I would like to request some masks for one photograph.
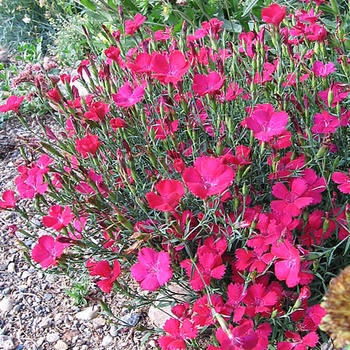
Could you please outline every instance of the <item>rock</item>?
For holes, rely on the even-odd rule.
[[[108,335],[107,335],[105,336],[104,336],[102,340],[102,344],[101,345],[105,347],[110,346],[114,343],[114,340],[112,336]]]
[[[165,321],[174,316],[171,311],[171,306],[169,305],[160,307],[161,301],[161,296],[160,294],[158,298],[157,298],[160,302],[155,305],[157,306],[151,306],[148,312],[148,314],[149,318],[153,325],[154,325],[159,328],[163,328]],[[169,291],[170,291],[180,299],[180,300],[187,301],[185,297],[183,297],[188,295],[188,292],[183,288],[182,287],[175,284],[170,284],[168,287]]]
[[[16,348],[16,347],[12,338],[8,336],[4,335],[0,335],[0,349],[7,350],[12,350]]]
[[[57,350],[66,350],[68,349],[68,345],[63,341],[62,340],[58,340],[54,347]]]
[[[94,319],[93,318],[92,322],[94,329],[98,329],[103,328],[106,323],[106,320],[102,317],[98,317]]]
[[[8,264],[7,271],[11,273],[15,273],[16,271],[15,263],[12,262]]]
[[[57,332],[53,332],[55,333],[50,333],[46,335],[46,341],[50,343],[53,343],[58,341],[60,337],[59,333]]]
[[[109,331],[109,332],[112,337],[116,337],[118,334],[118,330],[116,326],[114,325],[112,325]]]
[[[11,297],[6,297],[2,299],[0,303],[0,311],[7,312],[11,311],[13,309],[14,303]]]
[[[94,306],[90,307],[88,307],[81,311],[76,314],[76,318],[83,320],[90,320],[96,317],[98,317],[97,316],[99,312],[99,308]]]
[[[44,317],[38,325],[39,328],[49,328],[51,324],[52,320],[51,322],[51,317]]]
[[[30,275],[31,277],[31,273],[27,271],[24,271],[21,276],[22,279],[25,279],[29,277]]]
[[[11,290],[8,286],[6,289],[5,287],[2,291],[2,294],[5,295],[7,295],[11,293]]]
[[[53,297],[54,296],[50,293],[45,293],[44,296],[45,300],[50,301]]]

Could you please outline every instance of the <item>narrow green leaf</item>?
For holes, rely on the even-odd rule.
[[[245,8],[244,13],[243,11],[242,17],[244,17],[248,14],[250,13],[253,8],[257,3],[260,0],[252,0],[244,6]]]
[[[91,10],[92,11],[94,11],[96,9],[96,5],[90,0],[80,0],[80,3],[84,6]]]

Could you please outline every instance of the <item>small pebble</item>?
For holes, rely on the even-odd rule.
[[[49,328],[51,324],[51,317],[44,317],[40,323],[38,325],[39,328]]]
[[[11,289],[8,287],[4,289],[3,288],[2,293],[3,295],[7,295],[11,293]]]
[[[94,329],[98,329],[103,328],[106,323],[106,320],[102,317],[98,317],[94,319],[93,318],[92,322]]]
[[[112,345],[114,343],[114,339],[109,335],[107,335],[102,339],[102,343],[101,345],[105,347],[108,346]]]
[[[68,349],[68,345],[63,341],[62,340],[58,340],[54,347],[57,350],[66,350]]]
[[[11,310],[15,313],[21,310],[22,308],[22,303],[15,305],[13,309]]]
[[[50,333],[46,335],[46,341],[50,343],[57,342],[59,340],[60,336],[58,332],[54,332],[56,333]]]
[[[0,302],[0,311],[7,312],[11,311],[12,310],[14,306],[14,302],[13,302],[12,298],[8,297],[4,297]]]
[[[118,334],[118,330],[116,326],[114,325],[112,325],[109,332],[112,337],[116,337]]]
[[[14,344],[13,339],[11,337],[4,335],[0,335],[0,349],[7,350],[13,350],[17,347]]]
[[[12,262],[8,264],[7,271],[11,273],[15,273],[16,271],[15,263]]]
[[[83,320],[90,320],[96,317],[97,317],[98,313],[99,313],[99,309],[96,307],[88,307],[81,311],[76,314],[76,318]]]
[[[44,294],[44,296],[45,300],[49,301],[53,298],[52,294],[48,293]]]

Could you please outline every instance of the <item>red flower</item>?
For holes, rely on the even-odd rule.
[[[97,122],[100,121],[104,120],[106,115],[109,111],[110,110],[109,105],[100,101],[98,102],[91,103],[91,105],[89,107],[89,111],[88,111],[84,113],[84,117],[90,120],[97,121]]]
[[[340,121],[339,120],[336,116],[330,115],[327,111],[323,111],[320,115],[320,113],[315,114],[314,121],[314,125],[312,128],[312,132],[319,134],[333,134],[337,129],[340,125]]]
[[[277,345],[277,350],[293,350],[291,349],[300,350],[307,350],[309,346],[310,347],[313,348],[317,345],[318,341],[318,336],[316,332],[312,332],[302,337],[297,333],[290,331],[286,331],[285,334],[286,338],[288,338],[292,340],[292,342],[279,342]]]
[[[203,290],[205,286],[210,285],[211,278],[217,279],[221,279],[225,273],[226,267],[223,263],[221,256],[212,252],[203,252],[199,251],[198,256],[198,262],[194,265],[193,261],[190,259],[183,260],[180,264],[181,267],[184,268],[190,280],[189,282],[194,291],[199,291]]]
[[[346,194],[350,194],[350,171],[348,175],[342,172],[334,172],[332,175],[332,179],[335,183],[339,184],[338,188],[342,193]]]
[[[277,278],[281,281],[285,280],[288,287],[291,288],[295,287],[300,281],[300,255],[298,250],[288,241],[285,241],[273,246],[272,245],[271,253],[277,258],[282,260],[275,261],[275,274]]]
[[[277,4],[272,4],[268,7],[263,9],[262,12],[262,19],[265,23],[269,23],[274,25],[277,28],[286,16],[286,7],[284,6],[282,7]]]
[[[185,59],[184,54],[180,51],[174,51],[168,56],[158,53],[153,56],[152,65],[152,69],[154,73],[154,77],[162,83],[165,84],[171,83],[175,84],[182,80],[182,76],[187,72],[191,64]]]
[[[146,197],[150,207],[164,212],[173,212],[178,205],[181,197],[185,194],[185,190],[183,185],[179,180],[175,180],[165,179],[167,180],[162,180],[156,185],[156,189],[159,195],[153,192],[147,192]]]
[[[151,291],[155,291],[160,287],[166,284],[172,277],[172,271],[170,267],[170,257],[169,253],[163,251],[157,252],[151,248],[145,247],[140,250],[138,254],[138,260],[139,262],[132,266],[131,269],[132,276],[140,283],[142,289]]]
[[[135,15],[133,20],[126,20],[125,23],[125,34],[129,34],[129,35],[133,36],[134,34],[141,26],[145,21],[146,19],[146,17],[145,17],[138,13],[138,14]]]
[[[24,99],[24,97],[23,96],[19,97],[13,95],[9,97],[8,98],[5,104],[0,106],[0,113],[4,113],[10,111],[14,111],[12,112],[18,113],[19,107],[22,102]]]
[[[144,95],[144,88],[141,86],[136,87],[135,89],[128,83],[127,83],[121,87],[118,91],[117,94],[113,94],[112,96],[114,101],[119,107],[123,107],[125,108],[133,106],[142,100]]]
[[[88,135],[81,139],[77,139],[76,142],[76,150],[81,154],[83,158],[85,158],[90,154],[95,155],[100,145],[100,143],[98,140],[98,136],[96,135],[88,134]]]
[[[104,54],[105,52],[106,57],[114,61],[118,62],[118,59],[120,55],[120,49],[114,46],[110,46],[109,48],[105,49]]]
[[[231,312],[231,309],[225,306],[222,296],[215,294],[207,295],[207,294],[202,297],[196,300],[193,306],[194,315],[193,320],[196,325],[201,327],[215,324],[216,321],[215,314],[219,314],[225,318],[228,318]]]
[[[0,209],[5,209],[14,208],[16,204],[15,193],[14,191],[10,190],[6,190],[2,195],[2,200],[0,200]]]
[[[62,97],[58,88],[53,88],[48,91],[47,92],[48,97],[54,102],[56,103],[60,103],[62,99]]]
[[[283,183],[279,183],[275,184],[272,188],[272,194],[280,200],[275,200],[271,202],[271,209],[278,213],[284,213],[289,214],[293,216],[297,216],[301,213],[301,209],[311,204],[314,200],[311,196],[307,196],[308,187],[306,181],[299,178],[295,178],[290,180],[290,192],[287,188]]]
[[[114,118],[110,120],[110,126],[111,126],[113,130],[117,130],[118,128],[122,128],[127,127],[127,124],[125,120],[121,118],[117,117],[119,118]]]
[[[194,164],[194,167],[186,168],[182,174],[184,182],[190,191],[196,196],[202,199],[205,199],[213,195],[220,195],[227,190],[234,180],[235,173],[228,165],[224,164],[220,158],[204,156],[197,158]]]
[[[178,130],[179,120],[175,120],[171,122],[171,121],[166,118],[164,119],[155,120],[155,124],[148,126],[148,131],[154,133],[154,137],[155,139],[164,140],[166,139],[168,135],[174,135],[174,133]]]
[[[230,350],[254,349],[257,344],[259,339],[257,334],[254,330],[254,325],[253,320],[249,319],[245,319],[240,322],[239,326],[234,327],[231,323],[229,326],[229,334],[220,327],[216,332],[216,337],[220,344],[220,347],[216,347],[211,344],[206,350],[221,350],[225,349]]]
[[[260,313],[264,317],[270,317],[275,305],[278,301],[277,295],[274,291],[270,291],[262,284],[254,284],[249,287],[245,296],[242,302],[246,305],[245,311],[245,315],[253,318]]]
[[[131,62],[126,65],[135,73],[150,73],[152,69],[152,61],[153,57],[151,54],[145,53],[141,53],[136,56],[135,60],[132,64]]]
[[[95,283],[106,293],[111,293],[115,280],[119,277],[120,273],[120,265],[118,260],[114,260],[113,269],[110,266],[109,261],[103,260],[96,263],[89,263],[88,266],[91,276],[98,276],[104,278]]]
[[[179,350],[183,350],[187,349],[185,339],[194,339],[198,333],[198,329],[193,325],[189,319],[185,319],[182,323],[177,319],[171,318],[165,322],[163,329],[170,335],[161,336],[158,341],[161,349],[166,350],[172,350],[176,349]]]
[[[32,249],[31,255],[34,261],[40,264],[42,268],[47,268],[58,265],[57,259],[62,255],[64,249],[70,244],[58,242],[55,238],[51,236],[46,235],[40,237],[36,246]]]
[[[62,230],[62,228],[66,227],[72,221],[74,217],[74,215],[70,210],[68,206],[64,208],[58,205],[54,205],[50,207],[48,216],[44,216],[42,220],[44,225],[47,227],[52,228],[58,231]]]
[[[283,134],[286,130],[286,126],[288,122],[289,117],[287,113],[283,111],[279,112],[276,112],[271,104],[260,104],[255,106],[252,115],[244,119],[243,125],[253,130],[255,138],[261,141],[268,142],[273,140],[274,136]]]
[[[212,72],[207,75],[201,74],[197,74],[194,76],[192,88],[194,92],[201,96],[208,95],[206,94],[214,95],[220,92],[221,87],[222,87],[225,80],[225,78],[221,78],[219,74],[216,72]]]

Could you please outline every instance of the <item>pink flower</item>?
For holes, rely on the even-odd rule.
[[[165,335],[160,337],[158,341],[161,349],[166,350],[173,350],[175,349],[180,350],[184,350],[187,348],[185,340],[188,339],[193,339],[198,335],[198,330],[192,323],[189,319],[184,319],[181,323],[178,319],[171,318],[166,321],[163,330],[170,335]]]
[[[197,158],[194,164],[194,167],[186,168],[182,174],[184,182],[190,191],[196,196],[202,199],[205,199],[213,195],[220,195],[227,190],[234,180],[235,173],[230,167],[222,162],[220,158],[209,157],[207,156],[203,156]]]
[[[51,236],[46,235],[40,237],[36,246],[32,249],[31,255],[34,261],[40,264],[42,268],[47,268],[58,265],[58,260],[62,254],[64,250],[69,244],[63,243],[58,242],[55,238]]]
[[[340,122],[338,118],[328,113],[328,111],[322,111],[324,112],[315,114],[314,121],[314,125],[312,128],[312,132],[316,133],[317,134],[333,134],[337,130],[340,125]]]
[[[293,288],[299,283],[300,279],[300,255],[298,250],[288,241],[285,241],[278,244],[272,246],[271,253],[277,258],[282,260],[275,261],[275,274],[279,281],[283,281],[284,280],[289,288]]]
[[[88,266],[91,276],[98,276],[103,278],[95,283],[106,293],[111,293],[115,280],[119,277],[121,269],[118,260],[114,260],[113,265],[113,269],[107,260],[103,260],[96,263],[89,262]]]
[[[64,207],[64,208],[58,205],[54,205],[50,207],[48,216],[44,216],[42,220],[44,225],[47,227],[52,228],[58,231],[62,230],[65,227],[73,220],[74,216],[74,215],[70,210],[68,206]]]
[[[31,168],[27,168],[26,166],[22,166],[18,167],[18,171],[22,174],[15,179],[15,183],[18,191],[21,198],[33,198],[37,193],[42,194],[47,190],[48,184],[44,182],[43,176],[48,170],[47,168],[43,169],[36,165]]]
[[[14,208],[16,204],[15,193],[14,191],[10,190],[5,190],[2,195],[2,199],[0,201],[0,209],[7,209]]]
[[[140,250],[138,254],[138,263],[134,264],[131,268],[131,272],[133,277],[136,281],[140,283],[142,289],[151,291],[155,291],[160,287],[166,284],[172,277],[172,271],[170,267],[170,262],[171,262],[169,253],[164,251],[158,252],[151,248],[145,247]]]
[[[125,34],[129,34],[129,35],[133,36],[134,34],[141,26],[146,20],[146,17],[138,13],[138,14],[135,15],[133,20],[129,20],[129,19],[125,21]]]
[[[340,185],[338,187],[339,191],[340,191],[345,194],[350,194],[350,176],[342,172],[334,172],[332,175],[332,180],[336,183]]]
[[[312,69],[313,73],[317,76],[323,77],[323,78],[327,76],[333,72],[336,71],[335,65],[331,62],[324,64],[320,61],[316,61],[314,64]]]
[[[173,212],[178,205],[181,197],[185,194],[185,190],[183,184],[177,180],[165,179],[158,182],[156,186],[156,190],[159,194],[159,195],[153,192],[147,192],[146,197],[150,207],[164,212]]]
[[[286,16],[286,7],[284,6],[282,7],[277,4],[272,4],[268,7],[263,9],[262,12],[262,20],[266,23],[272,24],[277,28]]]
[[[317,24],[313,24],[308,27],[307,26],[306,37],[309,41],[315,42],[313,41],[323,42],[327,35],[327,30],[323,27]]]
[[[24,97],[23,96],[19,97],[13,95],[9,97],[8,98],[5,104],[0,106],[0,113],[4,113],[10,111],[14,111],[12,112],[18,113],[20,104],[21,104],[24,99]]]
[[[289,117],[287,113],[283,111],[279,112],[276,112],[271,104],[260,104],[256,105],[251,115],[243,120],[243,124],[252,130],[255,138],[261,141],[268,142],[272,140],[275,136],[280,135],[286,131],[286,126],[288,122]]]
[[[290,190],[282,183],[277,183],[273,186],[272,190],[272,194],[280,200],[273,200],[271,203],[271,208],[274,212],[281,213],[289,214],[293,216],[297,216],[301,213],[301,209],[307,206],[313,202],[313,198],[311,196],[307,196],[308,187],[306,181],[300,178],[295,178],[290,180]]]
[[[100,145],[100,143],[98,140],[98,136],[96,135],[88,134],[88,135],[81,139],[77,139],[76,142],[76,149],[82,156],[84,158],[88,157],[89,154],[94,155],[95,155]]]
[[[129,83],[127,83],[121,87],[118,91],[117,93],[112,95],[114,101],[119,107],[123,107],[125,108],[133,106],[142,100],[145,92],[143,87],[139,86],[134,89]]]
[[[212,72],[207,75],[201,74],[197,74],[194,76],[192,88],[194,92],[201,96],[208,95],[206,94],[214,95],[218,93],[223,85],[225,78],[221,78],[219,74],[216,72]]]
[[[189,70],[190,64],[185,58],[184,54],[180,51],[172,51],[168,57],[165,55],[157,53],[153,56],[152,65],[152,69],[154,73],[154,77],[162,83],[165,84],[171,83],[175,84],[182,80],[182,76]]]

